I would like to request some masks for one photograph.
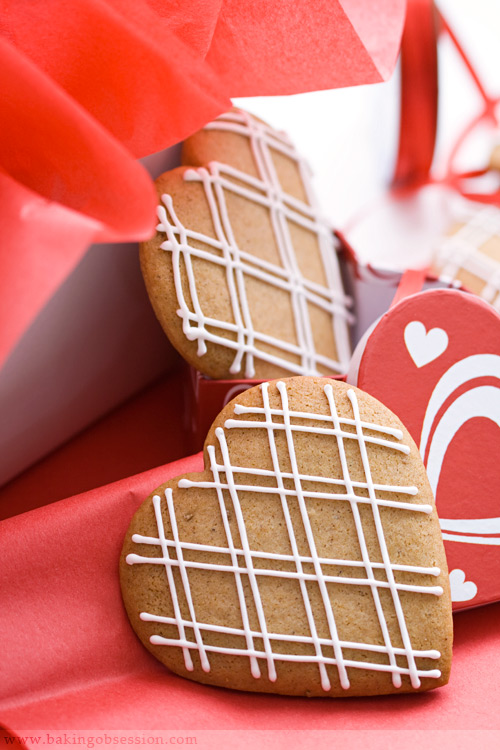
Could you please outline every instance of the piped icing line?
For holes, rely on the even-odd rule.
[[[240,250],[241,261],[239,265],[246,275],[274,285],[278,288],[291,293],[294,287],[287,276],[277,272],[283,270],[278,267],[274,276],[271,264],[255,256],[255,264],[253,265],[252,256]],[[321,297],[321,289],[313,282],[303,284],[305,290],[304,294],[309,302],[329,313],[342,315],[351,323],[354,318],[342,306],[341,302],[332,298]],[[215,265],[226,266],[228,262],[225,258],[220,257],[200,248],[190,248],[190,257],[208,261]],[[162,243],[162,249],[171,249],[175,243],[169,241]],[[173,205],[169,196],[164,195],[165,204],[168,208]],[[222,249],[222,244],[214,242],[212,246],[217,250]],[[233,327],[227,330],[237,330],[236,324],[232,324]],[[177,231],[171,231],[174,237],[178,236]],[[228,265],[235,265],[231,259]],[[191,239],[199,239],[196,235]],[[213,319],[215,324],[217,320]]]
[[[316,574],[303,573],[301,566],[301,556],[292,559],[297,562],[300,568],[299,572],[293,572],[259,568],[249,569],[236,563],[229,565],[218,565],[193,561],[186,561],[179,563],[176,559],[152,558],[131,554],[128,557],[128,564],[147,563],[202,570],[218,570],[225,573],[230,572],[247,575],[251,572],[258,576],[265,576],[298,580],[300,584],[304,581],[317,581]],[[345,576],[336,576],[324,574],[323,578],[326,583],[346,583],[358,586],[367,586],[390,590],[390,583],[372,578],[352,578]],[[438,596],[442,596],[443,588],[438,586],[433,587],[401,584],[396,584],[396,588],[400,591],[407,591],[417,593],[428,593]],[[327,564],[332,565],[331,560]],[[204,547],[203,551],[207,551]],[[240,554],[244,554],[243,550]]]
[[[173,494],[171,489],[167,489],[165,493],[171,526],[174,544],[174,548],[177,556],[176,565],[179,570],[184,592],[188,607],[190,616],[193,622],[193,630],[200,658],[201,666],[204,672],[210,672],[210,666],[201,634],[195,615],[194,607],[187,570],[190,566],[189,562],[184,560],[182,547],[180,542],[173,500]],[[153,500],[156,504],[155,508],[161,516],[161,500],[159,496],[155,496]],[[172,562],[169,560],[164,562],[167,565]]]
[[[418,494],[418,489],[414,486],[400,486],[380,484],[373,484],[376,490],[388,492],[396,491],[403,494],[414,495]],[[311,481],[340,486],[346,486],[346,480],[313,475],[308,475],[304,474],[302,477],[304,481]],[[249,474],[253,476],[274,476],[273,471],[254,468],[249,469],[245,467],[234,466],[234,473]],[[355,488],[366,489],[367,486],[366,482],[351,480],[350,484]],[[429,505],[422,506],[417,507],[418,511],[425,507],[425,512],[431,512],[433,508]],[[288,479],[293,479],[292,474],[288,472],[282,472],[282,477]],[[276,492],[276,488],[269,487],[267,488],[262,487],[260,491]],[[224,471],[224,465],[216,463],[215,468]],[[197,482],[197,486],[213,486],[210,482],[203,484]],[[416,506],[413,504],[410,505],[406,504],[403,506],[413,510]],[[345,493],[339,496],[331,499],[341,499],[345,498]],[[190,486],[189,480],[185,480],[186,483],[181,486],[185,487]],[[336,431],[337,436],[342,435],[342,431]],[[316,496],[319,494],[313,491],[311,496]],[[293,490],[284,490],[284,491],[292,494]],[[392,507],[399,507],[399,503],[395,503]],[[358,498],[361,502],[364,498]]]
[[[198,333],[189,323],[188,316],[191,314],[185,300],[184,294],[178,294],[178,301],[181,307],[178,313],[183,319],[183,332],[189,340],[198,340],[197,356],[203,356],[207,350],[204,334],[206,330],[206,320],[199,302],[195,280],[187,241],[188,233],[177,217],[170,196],[163,196],[167,198],[166,204],[179,236],[180,243],[176,240],[169,221],[165,212],[161,207],[157,210],[160,222],[156,230],[165,232],[169,238],[169,242],[163,244],[172,251],[172,262],[175,290],[182,290],[182,283],[180,267],[180,256],[183,258],[187,276],[189,292],[194,308],[193,316],[197,323]],[[162,225],[162,217],[164,220]]]
[[[418,573],[422,575],[438,577],[441,569],[434,567],[428,567],[391,564],[393,571]],[[217,554],[231,554],[231,550],[227,548],[213,545],[203,545],[186,542],[180,542],[182,549],[196,551],[208,551]],[[296,558],[292,555],[250,550],[252,558],[294,562]],[[365,563],[361,561],[346,560],[333,558],[325,558],[319,557],[319,562],[324,565],[347,567],[365,567]],[[153,564],[166,564],[162,557],[154,558],[142,556],[131,553],[127,557],[131,564],[138,562],[147,562]],[[160,544],[159,539],[155,537],[150,537],[134,534],[131,540],[135,543],[156,546]],[[371,564],[373,569],[385,570],[385,563],[373,562]],[[300,563],[312,563],[313,559],[305,555],[299,555]],[[236,555],[244,555],[243,549],[235,547],[231,549]],[[439,596],[442,592],[441,587],[434,587],[432,592]],[[223,571],[231,570],[231,565],[221,565]],[[167,546],[175,547],[174,542],[166,540]],[[237,570],[244,570],[244,568],[238,567],[237,562],[232,562]],[[414,587],[426,592],[430,589],[426,587]],[[168,564],[176,565],[176,560],[171,560]],[[342,582],[347,581],[348,577],[342,577]],[[367,579],[359,579],[364,583],[368,583]],[[266,569],[258,568],[258,573]],[[377,581],[383,585],[385,582]],[[260,487],[254,488],[260,491]],[[190,564],[186,560],[186,565]]]
[[[327,281],[327,288],[331,290],[342,290],[343,286],[336,256],[332,254],[332,228],[326,220],[321,218],[315,195],[310,182],[311,171],[306,161],[299,157],[288,138],[283,133],[281,139],[267,140],[267,144],[296,161],[307,198],[307,203],[311,206],[317,235],[320,252]],[[259,146],[263,137],[269,139],[269,128],[250,118],[246,114],[246,125],[250,127],[252,149],[254,154],[259,153]],[[273,161],[270,157],[269,149],[260,149],[268,163],[273,176],[273,185],[280,200],[280,206],[286,205],[287,201],[286,194],[280,190],[280,184]],[[343,323],[342,316],[333,318],[333,324],[336,340],[341,342],[341,350],[349,349],[349,342],[346,336],[346,327]],[[296,274],[300,275],[300,271],[297,266],[290,239],[287,246],[291,254]],[[299,212],[303,212],[303,204],[290,197],[289,203],[296,208]],[[306,310],[305,325],[310,322]],[[281,148],[276,144],[276,140],[281,140]],[[311,337],[311,350],[315,349]],[[283,221],[283,209],[279,215]],[[302,305],[305,299],[301,294]],[[331,262],[334,257],[336,262]]]
[[[357,496],[353,492],[343,493],[318,492],[303,490],[302,495],[309,499],[322,499],[346,501],[357,504],[366,504],[371,505],[371,499]],[[378,505],[384,507],[405,509],[417,512],[422,512],[428,514],[432,513],[432,506],[428,505],[419,505],[387,500],[378,500]],[[231,489],[227,483],[208,482],[195,482],[190,480],[186,480],[178,486],[182,488],[199,487],[208,489],[212,488]],[[258,490],[260,494],[274,494],[297,498],[297,492],[294,490],[282,488],[281,493],[279,488],[263,486],[259,486]],[[241,492],[255,492],[255,485],[244,485],[238,484],[237,489]],[[390,492],[399,491],[395,487],[384,486],[386,491]],[[319,481],[316,479],[312,479],[308,481]],[[289,476],[284,478],[294,478]]]
[[[257,347],[250,345],[240,337],[241,330],[236,324],[216,319],[203,315],[198,300],[191,261],[191,257],[197,257],[209,260],[215,264],[224,265],[225,260],[199,250],[192,250],[187,244],[184,249],[190,252],[188,256],[184,255],[190,293],[195,309],[194,313],[189,309],[183,297],[179,298],[181,308],[177,311],[183,322],[183,331],[188,340],[198,340],[198,356],[202,356],[206,351],[206,342],[221,343],[227,348],[234,350],[239,354],[257,351]],[[267,344],[299,358],[303,357],[303,349],[299,346],[276,338],[270,335],[253,331],[253,341]],[[296,374],[311,374],[303,365],[258,349],[258,355],[261,360],[280,365]],[[162,244],[173,252],[174,283],[182,287],[180,272],[179,258],[183,247],[175,241]],[[315,353],[316,364],[332,369],[340,369],[340,364],[321,354]],[[239,340],[234,341],[208,330],[207,326],[239,335]],[[277,279],[275,285],[279,288],[290,285]],[[246,275],[255,276],[264,276],[253,269]],[[309,294],[310,301],[317,303],[316,295]],[[318,300],[318,306],[323,308],[328,304]],[[336,308],[332,308],[332,313],[337,312]]]
[[[322,657],[323,655],[310,600],[306,584],[306,579],[303,569],[293,525],[288,506],[288,496],[285,491],[273,429],[270,425],[267,429],[269,445],[272,459],[274,476],[276,476],[282,509],[291,546],[293,558],[299,579],[302,598],[315,651],[317,657]],[[261,389],[263,401],[265,418],[267,422],[272,422],[270,405],[269,401],[268,384],[264,384]],[[319,662],[321,686],[326,692],[332,688],[324,662]],[[315,580],[316,576],[312,575],[310,580]]]
[[[363,669],[402,675],[407,675],[411,674],[408,668],[383,664],[384,663],[374,663],[349,659],[345,659],[342,663],[344,667]],[[312,656],[304,657],[303,655],[275,653],[275,661],[286,662],[316,663],[320,665],[332,665],[339,666],[335,658]],[[249,656],[255,658],[262,658],[266,656],[266,652],[258,650],[249,652],[244,649],[230,648],[207,645],[206,650],[210,652],[235,656]],[[151,636],[151,642],[156,645],[175,646],[180,645],[185,648],[195,649],[196,645],[191,641],[178,641],[174,639],[168,639],[161,636]],[[416,670],[417,677],[436,678],[441,677],[441,671],[436,669],[430,670]]]
[[[397,664],[380,599],[367,547],[362,523],[357,503],[351,500],[351,509],[355,524],[363,562],[365,567],[366,577],[369,582],[376,611],[390,663],[394,668]],[[337,442],[343,475],[345,482],[346,492],[350,497],[354,497],[354,488],[351,483],[350,473],[344,446],[344,440],[340,426],[340,422],[335,403],[332,386],[328,384],[324,389],[329,405],[332,419],[337,437]],[[401,687],[401,675],[394,671],[391,676],[395,687]],[[369,482],[367,477],[367,489],[369,489]]]
[[[341,649],[359,650],[363,652],[387,654],[385,647],[374,644],[340,641]],[[314,644],[313,638],[306,636],[269,633],[269,639],[293,643]],[[223,626],[200,624],[199,629],[207,631],[239,636],[245,636],[245,631],[241,629]],[[345,660],[347,666],[384,671],[392,671],[391,665],[373,664],[362,661]],[[142,621],[177,625],[175,618],[164,617],[142,612],[140,616]],[[413,654],[415,658],[424,658],[436,660],[440,659],[440,652],[436,650],[414,650]],[[242,649],[236,649],[221,647],[214,647],[207,645],[206,650],[220,653],[239,654],[246,657],[249,653]],[[311,656],[308,661],[324,664],[336,664],[336,659],[327,657],[318,658]],[[174,639],[167,639],[160,636],[153,636],[158,645],[179,645],[178,641],[170,642]],[[276,653],[275,658],[281,661],[300,660],[299,656]],[[439,670],[419,670],[419,676],[438,677],[442,674]],[[394,654],[404,656],[405,650],[394,646]],[[319,644],[327,646],[331,646],[329,639],[319,638]],[[395,667],[399,674],[408,674],[410,670],[400,667]],[[257,631],[251,631],[252,638],[262,638],[262,634]],[[186,646],[196,650],[196,644],[191,641],[185,641]],[[252,655],[261,657],[265,655],[265,652],[253,650]],[[189,620],[183,620],[184,627],[192,627],[193,623]]]
[[[384,533],[378,504],[371,476],[371,470],[366,447],[366,438],[363,433],[357,398],[354,390],[348,389],[347,395],[352,405],[361,456],[369,493],[378,540],[383,560],[386,565],[386,574],[390,587],[400,631],[408,661],[411,684],[415,688],[420,687],[421,683],[412,650],[411,643],[393,572],[390,566],[390,560]]]
[[[285,216],[285,202],[274,164],[268,148],[263,148],[263,136],[256,121],[247,116],[246,124],[250,132],[250,140],[252,151],[257,162],[260,174],[264,174],[268,185],[267,194],[270,201],[270,214],[282,265],[290,269],[291,279],[293,289],[291,297],[299,345],[304,349],[303,364],[308,369],[314,368],[314,363],[310,354],[314,351],[314,344],[308,312],[301,284],[301,274],[295,256],[294,250]]]
[[[184,179],[202,184],[214,226],[216,239],[186,229],[177,218],[169,195],[162,196],[163,205],[158,208],[158,231],[167,234],[167,240],[159,246],[172,254],[174,281],[183,331],[188,340],[198,340],[198,357],[207,352],[207,341],[236,351],[230,370],[233,375],[244,369],[245,377],[250,378],[255,374],[254,358],[278,365],[293,373],[319,375],[318,365],[334,371],[345,371],[350,357],[350,347],[348,323],[352,318],[346,308],[352,303],[344,293],[332,230],[328,223],[320,217],[309,182],[309,169],[284,137],[270,133],[270,129],[243,112],[233,112],[206,126],[207,130],[223,130],[246,135],[249,140],[259,177],[255,178],[228,165],[212,162],[206,167],[185,170]],[[225,199],[226,190],[268,209],[281,265],[266,262],[240,250],[234,237]],[[245,283],[245,276],[257,278],[272,286],[286,289],[290,296],[297,341],[297,345],[270,337],[254,329]],[[199,302],[192,262],[193,258],[201,258],[224,268],[231,306],[233,321],[215,320],[204,315]],[[290,221],[315,234],[326,279],[326,287],[303,278],[297,263],[289,228]],[[308,305],[315,304],[329,312],[338,355],[337,360],[316,353]],[[285,154],[296,163],[300,173],[308,204],[282,191],[270,151],[271,148]],[[181,257],[185,269],[193,310],[187,304],[181,276]],[[220,251],[221,255],[191,247],[190,238]],[[283,352],[283,356],[263,351],[258,345],[263,343],[270,344]],[[301,363],[291,361],[285,354],[297,355]],[[236,340],[227,337],[230,332],[236,335]]]
[[[348,689],[350,684],[345,665],[335,618],[317,552],[316,545],[304,497],[296,456],[288,409],[288,397],[285,383],[280,380],[276,385],[282,401],[284,424],[290,462],[301,516],[310,552],[326,615],[339,676],[340,684],[343,689]],[[263,392],[269,386],[265,382],[261,387]]]
[[[381,432],[396,438],[400,442],[403,438],[403,433],[401,429],[385,426],[383,426],[361,420],[361,426],[363,430],[369,429],[376,432]],[[316,422],[325,422],[329,423],[332,421],[331,416],[309,412],[300,412],[289,409],[289,414],[291,418],[309,419]],[[246,406],[239,404],[234,404],[234,413],[238,415],[245,414],[264,414],[265,410],[261,407]],[[356,420],[347,418],[339,418],[338,423],[342,425],[356,426]],[[270,416],[282,416],[282,410],[270,408],[268,412]],[[395,442],[392,446],[398,446]]]
[[[219,468],[216,462],[214,446],[208,446],[208,453],[210,462],[210,466],[214,477],[214,482],[216,486],[217,495],[232,564],[235,574],[235,579],[242,618],[244,633],[248,651],[250,653],[255,651],[252,634],[241,576],[242,574],[237,557],[237,553],[245,555],[245,551],[235,548],[224,498],[222,484],[219,479]],[[261,672],[257,658],[254,656],[250,656],[250,666],[252,676],[257,679],[261,677]]]
[[[245,274],[269,282],[286,291],[291,291],[293,287],[289,280],[289,275],[286,269],[276,266],[270,262],[241,250],[239,252]],[[171,197],[167,194],[162,194],[163,205],[158,206],[158,214],[161,220],[156,229],[176,238],[183,236],[202,242],[213,249],[221,251],[224,244],[215,238],[208,237],[193,230],[182,230],[175,224],[171,225],[166,232],[164,228],[169,222],[166,212],[167,210],[173,221],[178,222]],[[328,312],[337,313],[344,316],[348,322],[353,322],[354,318],[344,306],[351,305],[351,298],[345,295],[325,295],[325,287],[311,280],[304,278],[302,282],[305,290],[309,292],[308,300]],[[192,257],[208,260],[216,264],[225,265],[225,260],[208,251],[198,248],[190,248],[190,253]],[[171,249],[171,245],[168,240],[162,245],[163,249]],[[263,272],[258,275],[257,271]]]
[[[254,374],[253,355],[253,327],[246,294],[239,249],[233,237],[228,216],[225,210],[225,202],[221,185],[209,179],[209,172],[205,169],[201,168],[196,172],[192,170],[188,171],[188,179],[194,179],[195,175],[201,177],[205,189],[205,193],[214,225],[216,234],[221,243],[224,263],[226,271],[226,279],[231,302],[232,311],[237,329],[237,339],[238,345],[237,354],[230,368],[230,372],[234,374],[240,372],[244,354],[247,354],[247,369]]]
[[[496,309],[500,309],[500,263],[479,250],[488,240],[495,236],[500,238],[500,210],[492,205],[478,211],[454,234],[441,241],[437,248],[436,263],[441,268],[440,275],[444,280],[455,280],[461,269],[482,280],[485,285],[479,295],[493,305]]]
[[[376,653],[387,654],[386,647],[381,645],[348,641],[340,641],[340,644],[343,649],[350,649]],[[313,639],[309,636],[269,633],[270,640],[309,644],[314,644]],[[244,630],[233,627],[203,624],[199,624],[200,630],[213,630],[213,632],[223,633],[240,636],[245,634]],[[147,613],[141,613],[140,618],[145,621],[177,625],[175,618],[159,616]],[[436,660],[440,658],[440,652],[436,650],[413,650],[414,658],[428,658]],[[330,646],[331,644],[330,639],[321,637],[317,639],[321,645]],[[404,656],[405,650],[399,647],[394,647],[394,654]],[[261,638],[262,634],[257,631],[251,631],[252,638]],[[184,627],[193,627],[193,623],[189,620],[184,620]],[[195,643],[191,642],[192,646],[196,647]]]
[[[161,499],[157,494],[152,499],[159,537],[159,545],[161,548],[171,597],[176,621],[178,622],[179,635],[181,640],[185,642],[185,631],[180,610],[175,581],[171,565],[168,564],[169,558],[168,548],[165,537],[163,521],[161,510]],[[194,666],[191,657],[189,647],[185,646],[182,648],[186,669],[193,672]]]
[[[262,634],[268,668],[268,676],[271,683],[277,679],[273,650],[268,636],[266,620],[251,554],[245,523],[235,484],[224,431],[222,428],[217,428],[215,432],[222,454],[229,491],[237,522],[238,530],[242,544],[244,560],[248,569],[248,578]]]
[[[373,482],[367,447],[369,437],[364,430],[381,433],[396,439],[382,446],[391,450],[404,439],[402,431],[362,421],[355,391],[349,388],[347,395],[351,403],[353,419],[342,419],[338,416],[332,384],[326,383],[324,392],[330,415],[290,411],[286,384],[279,381],[276,385],[281,401],[281,409],[270,408],[268,383],[260,385],[263,408],[235,406],[235,414],[242,415],[250,408],[263,421],[227,420],[223,428],[217,428],[215,434],[222,461],[218,461],[215,446],[207,447],[213,482],[180,479],[177,487],[187,489],[193,487],[215,489],[228,546],[224,547],[187,542],[180,539],[175,516],[175,501],[171,489],[166,490],[166,506],[172,530],[172,539],[165,538],[159,495],[153,499],[159,534],[157,538],[135,534],[131,537],[134,543],[159,546],[162,554],[157,558],[130,553],[126,559],[128,564],[164,565],[174,610],[172,618],[144,612],[139,615],[143,621],[176,625],[179,638],[166,638],[155,633],[149,638],[153,644],[178,647],[183,650],[186,668],[193,669],[190,651],[198,652],[203,669],[210,669],[208,653],[218,653],[249,658],[251,675],[256,679],[262,679],[258,660],[266,661],[268,680],[277,680],[276,663],[281,662],[317,663],[322,690],[331,691],[331,677],[326,667],[335,667],[342,688],[349,690],[348,668],[356,668],[390,673],[396,689],[402,685],[401,677],[407,674],[413,687],[418,689],[422,678],[439,678],[440,670],[418,668],[416,658],[440,659],[440,652],[434,649],[425,651],[413,649],[399,595],[403,591],[425,595],[442,596],[442,586],[397,583],[393,574],[400,572],[436,577],[440,575],[440,568],[391,563],[379,508],[388,501],[377,496],[377,492],[416,495],[417,488],[378,484]],[[319,556],[307,506],[311,494],[328,496],[328,493],[307,493],[302,486],[304,481],[314,481],[346,487],[345,494],[332,493],[332,498],[345,500],[350,503],[361,553],[361,560],[345,560]],[[189,573],[192,569],[233,574],[240,604],[242,627],[231,627],[196,621],[195,607],[189,586]],[[331,583],[367,587],[372,595],[383,644],[362,643],[342,640],[337,630],[334,608],[326,586]],[[342,470],[342,479],[300,474],[295,452],[293,419],[324,422],[326,417],[332,423]],[[240,499],[242,492],[264,492],[271,490],[282,510],[289,539],[291,555],[251,549]],[[274,633],[269,630],[258,582],[264,577],[296,580],[299,586],[310,633],[297,635]],[[229,421],[231,429],[263,429],[267,431],[272,470],[233,466],[225,433]],[[370,559],[358,505],[360,499],[371,506],[382,561]],[[365,481],[353,481],[350,476],[344,442],[347,437],[358,441]],[[394,645],[391,641],[384,609],[379,594],[380,590],[387,590],[391,596],[403,647]],[[307,586],[308,581],[316,583],[320,591],[321,605],[328,623],[328,637],[318,635],[316,621]],[[214,632],[244,637],[246,647],[213,646],[203,642],[203,633]],[[300,554],[288,503],[292,499],[298,510],[308,546],[308,554]],[[282,472],[275,438],[275,431],[284,427],[291,471]],[[311,645],[314,654],[283,654],[272,650],[275,641]],[[184,550],[227,555],[227,564],[185,560]],[[387,657],[387,664],[345,658],[344,649],[381,654]],[[188,619],[181,616],[173,569],[179,570],[189,613]],[[238,484],[237,474],[276,479],[276,487]],[[258,630],[251,628],[243,584],[243,575],[248,584],[258,621]],[[254,565],[254,559],[293,562],[295,570],[282,570]],[[432,508],[426,504],[391,501],[401,512],[418,511],[430,512]],[[225,506],[229,501],[233,510],[241,543],[240,547],[235,546]],[[325,566],[360,569],[365,577],[353,575],[334,575],[335,571],[326,571]],[[353,425],[357,431],[348,434],[342,428],[343,423]],[[366,489],[368,497],[360,498],[355,495],[355,489]],[[386,580],[375,578],[374,571],[384,571]],[[408,666],[400,666],[395,657],[404,657]],[[304,572],[304,563],[312,564],[313,572]],[[293,491],[285,487],[284,479],[293,482]],[[324,647],[333,649],[333,656],[325,656]],[[187,638],[186,629],[193,630],[193,639]],[[262,648],[256,648],[255,638],[262,642]],[[169,549],[174,549],[176,558],[169,556]]]
[[[329,435],[356,440],[356,436],[349,432],[334,428],[326,428],[322,427],[312,428],[305,425],[294,425],[290,426],[291,432],[300,432],[312,434],[318,434]],[[395,442],[369,436],[364,438],[367,443],[384,446],[401,452],[407,455],[411,452],[407,445],[399,445]],[[257,424],[253,421],[235,420],[228,420],[225,424],[225,429],[240,428],[249,428],[253,427]],[[288,430],[285,425],[271,422],[259,422],[258,427],[265,429],[272,425],[274,429],[284,431]],[[308,418],[305,414],[303,418]]]
[[[440,576],[440,569],[436,567],[428,567],[391,564],[393,571],[412,572],[436,577]],[[230,554],[229,548],[214,545],[200,545],[196,543],[180,542],[183,549],[197,551],[208,551],[219,554]],[[322,565],[349,567],[364,567],[364,561],[320,557],[319,560]],[[285,554],[251,550],[251,556],[259,559],[280,560],[290,562],[295,560],[294,556]],[[135,543],[159,546],[159,538],[134,534],[131,539]],[[386,569],[384,563],[378,562],[372,562],[372,568],[382,570]],[[305,563],[311,563],[313,558],[300,554],[300,562]],[[131,553],[130,558],[142,557],[141,559],[153,562],[162,558],[153,558],[137,556]],[[238,555],[243,555],[243,549],[235,547],[234,552]],[[167,546],[174,546],[174,542],[166,540]],[[260,487],[258,486],[253,488],[260,491]],[[224,566],[225,570],[230,566]]]

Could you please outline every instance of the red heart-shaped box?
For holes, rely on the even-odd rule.
[[[347,380],[376,397],[397,414],[406,425],[420,449],[435,495],[449,566],[454,610],[500,600],[500,316],[496,310],[475,296],[456,290],[431,290],[415,294],[400,301],[378,320],[365,335],[356,348]]]

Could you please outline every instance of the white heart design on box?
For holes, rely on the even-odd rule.
[[[404,331],[404,338],[406,347],[413,361],[418,368],[425,366],[439,357],[448,348],[448,335],[442,328],[433,328],[427,332],[423,323],[417,320],[409,322]]]
[[[449,578],[452,597],[452,601],[458,602],[471,601],[477,594],[478,590],[476,584],[471,581],[465,581],[465,572],[460,569],[455,569],[450,571]]]

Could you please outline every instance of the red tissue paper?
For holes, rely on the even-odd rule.
[[[405,0],[380,0],[375,5],[359,0],[256,1],[248,4],[234,0],[88,0],[34,0],[29,3],[5,2],[2,7],[0,50],[0,132],[0,211],[3,245],[0,261],[0,365],[24,331],[93,241],[143,240],[153,233],[155,222],[155,201],[152,181],[136,159],[175,144],[230,107],[230,96],[286,94],[382,81],[391,74],[397,57],[404,18]]]
[[[183,730],[240,730],[243,739],[246,730],[355,730],[356,747],[362,747],[363,730],[382,729],[386,748],[389,730],[482,730],[499,728],[498,712],[491,709],[499,704],[500,632],[498,626],[500,603],[455,615],[454,661],[449,686],[428,693],[339,700],[302,698],[240,692],[198,684],[168,672],[139,642],[128,622],[121,599],[118,575],[118,560],[123,539],[133,513],[146,496],[161,483],[180,474],[202,470],[202,455],[196,455],[0,522],[0,558],[0,643],[7,644],[0,661],[0,722],[24,738],[28,748],[35,747],[31,730],[166,729],[177,735]],[[204,741],[203,746],[220,747],[220,736],[214,744]],[[256,747],[255,736],[247,746]]]

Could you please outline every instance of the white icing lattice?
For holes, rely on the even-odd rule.
[[[292,373],[307,375],[319,375],[318,365],[323,365],[330,372],[345,372],[349,361],[350,347],[348,324],[352,319],[346,308],[352,303],[344,293],[332,229],[328,222],[320,217],[309,182],[308,169],[286,136],[275,131],[242,111],[227,113],[206,126],[206,130],[228,131],[248,137],[259,176],[257,178],[224,164],[212,162],[206,168],[190,169],[185,172],[184,180],[202,183],[213,222],[216,239],[184,227],[176,215],[171,197],[164,194],[158,210],[159,223],[157,229],[168,236],[161,248],[172,253],[174,281],[184,333],[187,339],[198,341],[198,357],[205,355],[208,341],[234,350],[236,354],[229,371],[234,374],[244,371],[245,377],[250,378],[255,374],[255,358],[278,365]],[[226,204],[225,192],[230,192],[268,209],[280,259],[279,265],[257,257],[240,249],[234,236]],[[290,293],[297,343],[284,341],[254,328],[245,281],[248,276]],[[218,320],[206,315],[200,303],[193,265],[193,257],[224,267],[230,299],[233,321]],[[298,265],[289,230],[290,221],[316,235],[326,279],[326,286],[304,278]],[[330,314],[338,355],[337,360],[316,352],[308,307],[311,303]],[[271,149],[285,155],[295,163],[300,173],[308,204],[282,191],[271,155]],[[181,277],[181,259],[186,272],[191,305],[186,298]],[[193,248],[190,243],[193,239],[202,242],[208,249]],[[262,348],[263,344],[275,347],[278,353],[272,354]],[[223,332],[236,334],[235,341],[226,337]],[[291,361],[285,354],[295,356],[299,361]]]
[[[380,513],[380,507],[398,508],[403,512],[431,514],[432,506],[420,503],[381,499],[379,493],[414,496],[419,492],[415,486],[397,486],[373,483],[367,448],[369,444],[408,454],[410,449],[402,441],[403,435],[400,430],[362,421],[355,391],[349,388],[347,394],[352,406],[353,419],[339,418],[332,385],[325,384],[324,392],[329,409],[329,415],[289,410],[286,383],[277,382],[282,408],[271,408],[267,382],[261,386],[262,407],[234,405],[235,414],[257,416],[259,420],[231,419],[215,432],[223,462],[217,462],[215,446],[208,446],[208,453],[212,478],[206,481],[179,480],[178,488],[215,488],[228,547],[186,542],[180,539],[172,490],[167,488],[165,495],[172,538],[166,538],[159,495],[152,497],[159,537],[132,536],[132,542],[160,547],[161,557],[151,557],[129,554],[126,559],[129,564],[164,565],[175,616],[167,617],[141,612],[141,620],[176,625],[179,638],[150,637],[151,643],[182,648],[186,670],[193,671],[191,652],[197,650],[203,671],[210,672],[209,653],[214,652],[248,657],[252,677],[261,678],[261,660],[266,663],[268,680],[277,680],[276,663],[281,661],[314,663],[318,665],[321,686],[326,693],[332,688],[326,665],[336,665],[342,689],[350,686],[347,670],[353,668],[391,673],[394,687],[401,687],[401,675],[409,675],[413,688],[419,687],[421,677],[439,678],[440,670],[417,668],[416,658],[439,659],[440,653],[433,649],[422,651],[413,649],[400,599],[400,591],[439,596],[443,591],[441,587],[427,584],[413,585],[396,582],[394,572],[407,572],[424,576],[439,576],[440,568],[395,564],[390,560]],[[308,510],[308,499],[340,500],[350,504],[362,559],[343,560],[319,556]],[[241,628],[229,627],[198,621],[188,575],[191,569],[233,573],[241,612]],[[332,582],[370,589],[384,645],[341,640],[337,630],[334,601],[330,599],[327,587]],[[265,493],[281,507],[290,543],[290,554],[253,550],[250,545],[239,494],[246,491]],[[283,634],[269,631],[259,588],[262,576],[298,580],[309,629],[306,635]],[[299,472],[294,441],[295,432],[335,436],[342,469],[342,478],[304,475]],[[266,430],[273,470],[232,465],[225,430]],[[381,562],[370,560],[359,504],[370,506],[379,546]],[[330,636],[318,636],[316,621],[306,583],[314,581],[318,586]],[[392,643],[380,595],[380,590],[389,590],[403,647]],[[351,480],[345,445],[346,440],[355,440],[358,444],[364,472],[364,481]],[[215,646],[204,642],[203,635],[210,632],[244,636],[246,648]],[[290,512],[289,499],[298,507],[308,546],[308,555],[300,554]],[[314,650],[312,655],[276,653],[272,644],[284,641],[290,644],[311,644]],[[184,550],[227,555],[227,564],[191,561],[184,558]],[[275,438],[276,431],[284,431],[291,471],[281,470]],[[251,629],[243,582],[248,582],[258,621],[258,630]],[[178,568],[182,585],[182,594],[189,611],[189,618],[182,617],[173,569]],[[236,475],[275,480],[275,486],[236,483]],[[236,547],[232,536],[226,504],[230,506],[236,520],[241,546]],[[352,569],[350,577],[327,575],[322,568],[334,565]],[[293,571],[261,567],[262,561],[286,561],[293,564]],[[369,652],[386,655],[386,664],[362,660]],[[324,491],[308,491],[303,485],[312,482],[323,484]],[[344,657],[345,649],[361,652],[360,660]],[[344,493],[332,492],[332,485],[346,488]],[[375,577],[374,571],[385,571],[385,580]],[[333,648],[333,656],[325,656],[323,647]],[[368,492],[363,497],[355,494],[360,488]],[[256,648],[255,639],[261,639],[263,648]],[[403,667],[397,660],[398,655],[406,660]],[[186,634],[186,628],[192,629],[192,639]],[[314,420],[315,426],[304,424],[308,420]]]
[[[500,263],[496,260],[481,252],[481,247],[494,236],[500,239],[500,211],[491,205],[476,212],[469,221],[465,224],[454,234],[442,241],[437,250],[436,261],[437,265],[440,269],[440,276],[445,280],[455,280],[461,270],[466,271],[481,280],[485,284],[479,295],[500,311]]]

